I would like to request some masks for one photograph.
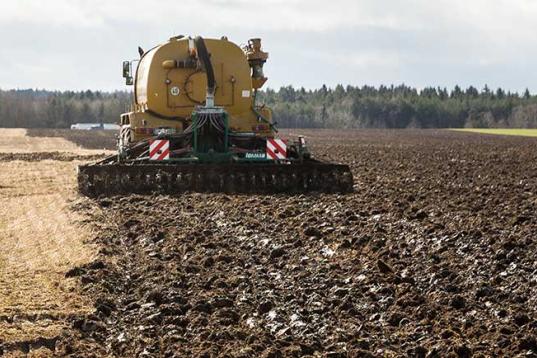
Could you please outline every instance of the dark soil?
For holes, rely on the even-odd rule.
[[[95,240],[101,248],[99,261],[69,271],[69,276],[78,276],[85,291],[95,299],[95,314],[73,322],[74,333],[61,339],[56,345],[59,354],[136,356],[267,357],[353,357],[382,356],[443,357],[536,356],[537,350],[537,139],[460,134],[443,131],[309,131],[312,151],[321,157],[350,164],[355,178],[355,193],[347,195],[254,196],[192,193],[180,196],[130,196],[78,201],[76,209],[91,214],[99,233]]]
[[[38,128],[27,129],[27,135],[31,137],[61,137],[87,149],[91,149],[116,150],[116,139],[117,131],[113,131],[91,130],[93,131],[83,130],[57,129]]]

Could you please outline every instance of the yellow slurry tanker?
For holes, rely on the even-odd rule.
[[[241,48],[226,38],[208,39],[177,36],[146,52],[140,49],[140,60],[123,62],[123,75],[128,85],[134,85],[134,101],[131,112],[121,115],[118,142],[118,154],[93,164],[79,166],[79,192],[89,196],[152,192],[173,193],[189,191],[240,192],[257,192],[261,193],[318,191],[327,192],[352,192],[353,178],[347,165],[325,163],[312,159],[303,137],[290,141],[278,137],[270,109],[256,102],[257,93],[267,80],[262,71],[269,54],[262,50],[260,39],[251,39],[245,47]],[[133,62],[137,62],[136,72],[132,74]]]

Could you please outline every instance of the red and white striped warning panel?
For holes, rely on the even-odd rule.
[[[266,148],[267,158],[270,159],[276,160],[281,159],[286,159],[287,155],[286,147],[286,143],[284,140],[278,139],[269,138],[267,139]]]
[[[168,160],[170,157],[169,144],[169,140],[151,140],[150,142],[149,157],[150,160]]]

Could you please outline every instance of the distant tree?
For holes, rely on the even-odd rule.
[[[491,96],[491,92],[490,89],[486,83],[482,91],[482,95],[487,98]]]
[[[334,97],[337,101],[337,99],[342,99],[345,95],[346,94],[345,89],[342,85],[338,84],[335,89],[334,92]]]
[[[328,89],[326,85],[324,84],[323,84],[320,91],[321,93],[321,95],[326,96],[328,93]]]
[[[458,99],[462,97],[463,97],[463,93],[461,89],[457,84],[452,91],[450,97],[453,98]]]
[[[537,127],[537,97],[532,96],[527,89],[522,96],[515,92],[506,92],[502,87],[493,92],[486,86],[482,92],[471,86],[464,91],[457,85],[450,92],[447,88],[429,87],[420,90],[402,84],[376,87],[370,86],[336,86],[333,90],[325,85],[318,89],[308,90],[304,88],[296,89],[291,86],[282,87],[276,91],[270,88],[258,92],[257,103],[265,103],[273,109],[273,117],[280,127],[325,127],[362,128],[366,127],[389,128],[424,127],[424,128],[478,126],[496,127],[500,126]],[[0,91],[0,126],[9,127],[66,127],[77,122],[94,122],[99,121],[117,123],[120,114],[126,110],[131,102],[131,93],[118,91],[110,93],[95,91],[76,92],[72,91],[56,92],[37,90],[16,90]]]
[[[466,90],[466,96],[475,99],[473,98],[477,98],[479,96],[479,92],[475,87],[471,86]]]
[[[104,122],[104,115],[105,111],[104,108],[104,104],[102,101],[99,106],[99,108],[97,118],[98,122],[102,125]]]

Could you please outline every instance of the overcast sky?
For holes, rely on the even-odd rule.
[[[512,90],[523,91],[526,87],[537,93],[537,1],[531,0],[266,0],[259,1],[233,0],[1,0],[0,5],[0,88],[93,89],[108,90],[125,89],[121,75],[121,60],[137,58],[137,45],[147,49],[177,34],[217,37],[224,35],[236,43],[245,43],[250,37],[262,37],[265,51],[271,53],[265,72],[269,79],[268,86],[275,88],[290,84],[296,87],[317,88],[323,84],[334,86],[339,83],[357,85],[406,84],[422,88],[426,86],[452,87],[456,84],[481,88],[486,84],[493,88],[500,86]]]

